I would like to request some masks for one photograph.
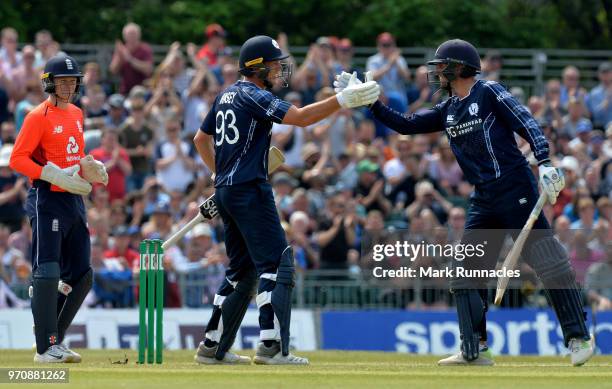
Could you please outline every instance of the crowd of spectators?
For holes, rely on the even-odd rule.
[[[218,92],[238,79],[237,53],[225,45],[226,31],[217,23],[205,27],[203,44],[174,42],[161,62],[156,65],[150,45],[142,39],[141,27],[129,22],[116,41],[111,63],[81,63],[84,76],[81,94],[76,103],[84,110],[86,151],[105,164],[109,175],[109,186],[96,186],[87,200],[92,246],[91,262],[96,274],[94,291],[88,302],[90,306],[117,307],[133,306],[136,290],[132,275],[138,271],[138,243],[145,238],[165,239],[198,213],[198,204],[213,192],[210,173],[194,150],[192,139]],[[461,237],[469,195],[473,188],[466,182],[443,133],[409,136],[397,134],[372,119],[367,110],[342,110],[309,128],[274,124],[271,141],[286,154],[286,163],[271,179],[282,223],[294,251],[299,271],[332,270],[365,276],[372,263],[367,248],[385,234],[408,230],[410,236],[453,241]],[[598,85],[589,90],[582,86],[579,67],[566,66],[559,78],[546,81],[545,94],[529,96],[519,87],[510,92],[528,107],[549,139],[553,164],[565,168],[566,185],[557,203],[544,211],[569,253],[580,283],[586,284],[589,299],[603,309],[612,309],[612,232],[610,228],[612,186],[612,65],[603,61],[597,70]],[[11,149],[26,114],[46,98],[39,77],[46,60],[62,50],[48,30],[36,32],[34,44],[24,44],[13,27],[4,27],[1,32],[0,69],[0,307],[27,305],[30,264],[31,228],[22,208],[30,183],[7,167]],[[310,47],[304,61],[295,65],[289,88],[273,91],[298,107],[331,96],[334,75],[342,71],[371,71],[383,90],[381,99],[396,110],[409,114],[434,105],[442,98],[428,83],[426,66],[410,69],[392,34],[384,31],[376,39],[377,53],[368,58],[364,69],[353,62],[354,47],[348,38],[320,37]],[[167,277],[167,307],[209,305],[227,264],[221,219],[195,227],[181,243],[167,251],[164,261]],[[483,57],[481,78],[504,82],[502,54],[492,50]],[[276,39],[283,50],[289,51],[287,35],[281,33]],[[531,161],[528,143],[516,136],[520,148]],[[102,78],[103,69],[109,69],[109,77]],[[435,232],[447,231],[446,238]]]

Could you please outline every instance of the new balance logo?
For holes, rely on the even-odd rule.
[[[53,133],[55,134],[59,134],[63,132],[63,126],[59,125],[57,126],[53,129]]]

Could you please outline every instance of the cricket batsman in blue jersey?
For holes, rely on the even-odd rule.
[[[219,94],[194,139],[197,150],[208,167],[215,175],[216,203],[224,224],[225,243],[230,262],[226,271],[226,278],[214,297],[212,316],[206,328],[205,339],[200,343],[195,358],[196,362],[204,364],[234,364],[251,363],[250,358],[229,352],[246,311],[256,289],[256,301],[259,311],[260,339],[254,360],[258,364],[280,364],[307,365],[308,360],[289,353],[291,301],[295,274],[293,253],[285,238],[276,207],[271,186],[268,181],[268,151],[270,146],[272,123],[281,123],[304,127],[317,122],[342,108],[351,108],[372,104],[378,99],[379,87],[375,81],[351,85],[336,95],[319,102],[300,108],[276,97],[269,90],[277,83],[288,84],[292,66],[285,60],[290,56],[283,52],[275,40],[266,36],[256,36],[247,40],[240,49],[239,68],[243,78]]]
[[[538,163],[540,183],[550,203],[554,204],[565,183],[562,172],[551,165],[548,142],[533,116],[503,87],[495,81],[475,80],[480,70],[480,58],[474,45],[456,38],[445,42],[439,46],[432,61],[428,62],[430,81],[434,81],[451,95],[448,99],[432,108],[408,116],[393,110],[378,101],[369,107],[375,118],[390,128],[402,134],[445,132],[453,152],[466,178],[476,188],[471,197],[462,244],[482,241],[482,234],[494,229],[521,230],[539,197],[537,181],[517,145],[515,138],[515,132],[528,142]],[[535,271],[545,287],[547,295],[561,325],[565,346],[570,349],[572,365],[581,366],[592,356],[594,344],[586,326],[581,295],[566,251],[553,235],[548,222],[541,213],[523,250],[524,259]],[[439,361],[438,365],[492,365],[493,361],[486,342],[486,312],[488,307],[485,284],[479,285],[472,279],[454,277],[449,284],[455,298],[461,337],[461,351],[457,354]],[[344,73],[336,77],[336,93],[358,81]],[[487,265],[494,268],[498,252],[493,252]],[[502,247],[499,238],[494,247]]]

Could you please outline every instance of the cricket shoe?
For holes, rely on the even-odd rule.
[[[438,361],[438,366],[453,366],[462,365],[485,366],[493,366],[494,364],[493,357],[491,351],[485,346],[481,346],[478,358],[472,361],[467,361],[463,356],[462,351],[456,354]]]
[[[80,362],[80,355],[77,354],[60,345],[52,345],[42,354],[36,353],[34,357],[34,362],[39,363],[76,363]],[[75,354],[78,355],[78,360],[75,359]]]
[[[68,347],[63,344],[58,344],[57,346],[62,349],[62,350],[71,354],[72,356],[72,361],[69,363],[80,363],[82,360],[81,355],[68,348]],[[36,352],[37,350],[37,346],[35,341],[32,346],[32,351]],[[32,325],[33,334],[35,335],[35,327],[36,326]]]
[[[256,355],[254,358],[254,363],[264,365],[308,365],[310,361],[306,358],[296,356],[291,353],[285,356],[281,352],[280,342],[274,342],[270,347],[266,347],[264,343],[260,342],[257,349]]]
[[[225,353],[224,359],[220,360],[216,359],[215,356],[218,346],[207,347],[202,340],[199,345],[194,359],[197,363],[210,365],[217,364],[251,364],[251,357],[238,355],[229,351]]]
[[[594,354],[594,338],[592,334],[589,340],[574,338],[570,339],[568,347],[570,351],[571,355],[571,362],[573,366],[580,366],[587,362]]]

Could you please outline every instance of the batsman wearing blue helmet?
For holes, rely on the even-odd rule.
[[[317,122],[343,107],[350,108],[371,104],[378,99],[379,87],[375,81],[348,87],[336,95],[322,101],[300,108],[278,98],[269,91],[277,82],[287,86],[291,73],[291,67],[276,40],[266,36],[256,36],[247,40],[241,48],[239,58],[240,72],[244,77],[220,93],[193,140],[203,160],[215,174],[215,194],[218,211],[223,220],[226,247],[230,262],[226,271],[226,278],[215,295],[212,316],[206,328],[205,339],[199,345],[195,359],[200,364],[230,364],[251,363],[250,358],[229,352],[249,304],[257,287],[256,302],[259,310],[260,340],[254,361],[258,364],[308,364],[308,359],[289,354],[291,302],[294,279],[294,259],[291,247],[287,244],[276,208],[271,186],[268,181],[268,152],[271,140],[271,127],[274,122],[304,127]]]
[[[402,134],[430,133],[444,131],[465,177],[475,188],[471,198],[462,243],[483,241],[482,235],[494,229],[517,231],[523,227],[539,197],[537,182],[515,140],[515,132],[528,142],[538,163],[540,182],[549,202],[554,204],[565,183],[562,172],[551,166],[548,141],[531,115],[500,83],[475,79],[480,70],[480,58],[474,45],[456,38],[445,42],[439,46],[432,61],[428,62],[430,78],[451,95],[448,99],[432,108],[407,116],[391,109],[378,101],[370,107],[375,118],[390,128]],[[586,327],[581,295],[565,250],[555,238],[545,217],[540,214],[523,249],[524,259],[535,271],[542,282],[560,323],[566,346],[570,348],[572,364],[577,366],[585,363],[593,354],[592,338]],[[449,283],[455,298],[461,337],[461,351],[457,354],[439,361],[439,365],[492,365],[493,361],[487,347],[486,320],[487,304],[484,281],[481,285],[473,279],[455,278]],[[488,242],[489,260],[487,266],[494,267],[503,237],[497,236],[497,242]],[[335,82],[336,92],[355,82],[348,74],[340,74]]]

